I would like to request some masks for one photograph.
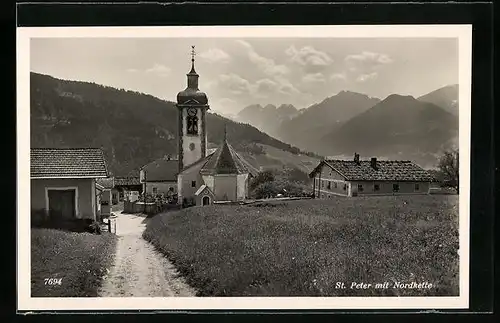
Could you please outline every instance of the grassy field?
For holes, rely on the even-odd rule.
[[[428,196],[336,198],[328,200],[304,200],[255,204],[251,206],[216,206],[196,207],[155,216],[148,224],[143,237],[151,242],[171,260],[192,286],[198,289],[201,296],[401,296],[458,295],[458,196]],[[432,288],[394,288],[394,283],[431,283]],[[351,289],[352,282],[373,284],[365,289]],[[375,288],[375,284],[389,282],[388,288]]]
[[[116,236],[112,234],[106,233],[99,235],[69,232],[52,229],[43,229],[31,228],[31,291],[32,297],[96,297],[102,276],[106,273],[106,269],[111,267],[115,250]],[[45,280],[51,278],[60,279],[61,284],[46,284]]]

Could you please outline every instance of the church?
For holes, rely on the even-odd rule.
[[[193,205],[209,205],[216,201],[241,201],[247,199],[249,195],[249,180],[258,174],[258,170],[241,157],[228,142],[225,129],[224,135],[215,151],[207,153],[207,138],[206,115],[209,108],[207,93],[200,91],[198,84],[199,76],[195,70],[194,45],[191,55],[191,69],[187,76],[187,88],[177,94],[178,121],[177,196],[178,203]],[[164,164],[173,167],[174,165],[172,161]]]

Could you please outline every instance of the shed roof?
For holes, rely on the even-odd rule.
[[[108,177],[108,173],[105,158],[102,150],[98,148],[31,148],[30,155],[30,173],[32,179],[57,178],[101,178]]]
[[[371,166],[371,161],[361,161],[357,163],[353,160],[324,160],[309,174],[312,178],[324,164],[336,171],[347,180],[354,181],[432,181],[433,179],[432,175],[421,167],[410,161],[376,161],[376,169]]]
[[[108,178],[100,178],[96,180],[97,184],[101,185],[104,188],[109,189],[114,187],[115,185],[113,176]]]

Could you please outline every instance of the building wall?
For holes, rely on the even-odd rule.
[[[149,194],[153,194],[154,190],[155,187],[157,191],[157,194],[167,194],[169,189],[173,188],[175,194],[177,194],[178,188],[178,183],[174,181],[170,182],[147,182],[142,186],[146,185],[146,193]]]
[[[183,174],[178,176],[178,199],[179,203],[182,203],[183,198],[194,198],[196,192],[200,186],[204,184],[201,175],[197,172],[188,172],[190,173]],[[192,183],[195,180],[195,185],[193,188]]]
[[[343,177],[327,165],[323,165],[323,166],[320,172],[318,172],[314,178],[313,186],[315,191],[315,196],[319,198],[325,198],[330,197],[336,195],[340,195],[345,196],[349,195],[350,187],[349,182],[345,181]]]
[[[77,193],[76,218],[88,218],[95,219],[96,206],[95,205],[96,201],[95,194],[97,194],[95,187],[95,179],[31,179],[31,210],[44,210],[48,213],[47,204],[46,188],[65,188],[76,187],[78,191]]]
[[[235,201],[237,200],[237,174],[231,175],[223,175],[219,174],[214,176],[215,181],[214,190],[215,200],[220,201],[224,200]]]
[[[207,142],[202,139],[202,113],[201,109],[197,109],[198,127],[198,135],[187,135],[187,124],[186,120],[187,114],[187,109],[181,109],[182,117],[182,149],[183,167],[186,167],[192,164],[202,158],[202,142]],[[192,151],[189,147],[192,142],[196,146]]]
[[[374,182],[372,181],[352,181],[352,192],[360,196],[363,195],[393,195],[416,194],[428,194],[430,187],[430,182],[416,182],[380,181]],[[393,184],[399,184],[399,192],[393,192]],[[362,185],[363,190],[361,192],[358,188],[358,185]],[[375,184],[378,184],[380,190],[375,190]],[[418,184],[418,190],[415,189],[415,184]]]
[[[315,196],[319,198],[329,198],[335,195],[349,196],[362,195],[393,195],[416,194],[429,194],[430,186],[430,182],[414,182],[382,181],[345,181],[341,175],[326,165],[323,165],[321,171],[316,174],[314,178],[314,182]],[[399,192],[393,192],[393,184],[399,184]],[[419,191],[415,190],[415,184],[419,184]],[[358,185],[362,185],[363,191],[358,190]],[[375,184],[379,184],[379,189],[375,191]]]
[[[247,186],[248,174],[238,174],[237,177],[237,200],[242,200],[246,199],[248,195],[247,192]]]

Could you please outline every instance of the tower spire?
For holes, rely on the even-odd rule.
[[[192,67],[190,73],[190,74],[194,74],[196,73],[194,65],[196,53],[195,51],[195,47],[193,44],[191,47],[191,57]]]

